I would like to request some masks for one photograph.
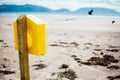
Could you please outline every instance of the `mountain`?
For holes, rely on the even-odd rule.
[[[94,7],[87,7],[85,8],[81,8],[75,11],[74,12],[74,13],[79,14],[88,14],[88,13],[92,8],[93,10],[93,15],[97,15],[102,14],[100,15],[107,14],[105,15],[109,14],[107,15],[112,14],[120,14],[120,13],[119,13],[114,10],[108,8]]]
[[[25,5],[0,5],[0,12],[52,12],[52,10],[48,8],[40,6],[30,5],[31,4],[27,4]]]
[[[72,14],[76,14],[80,15],[81,14],[88,15],[88,13],[92,8],[93,10],[93,15],[120,15],[120,13],[116,12],[115,10],[107,8],[95,7],[87,7],[81,8],[75,11],[71,11],[67,9],[63,8],[62,9],[54,10],[41,6],[31,5],[32,4],[20,5],[12,5],[2,4],[4,5],[0,5],[0,12],[39,12],[54,13],[63,13]]]
[[[55,10],[56,13],[70,13],[72,12],[67,9],[64,8],[62,9]]]

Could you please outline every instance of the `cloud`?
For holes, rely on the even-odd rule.
[[[82,7],[102,7],[114,9],[120,12],[120,0],[11,0],[13,1],[9,0],[1,0],[0,3],[1,4],[32,4],[39,5],[51,8],[52,9],[66,8],[71,10],[75,10]]]

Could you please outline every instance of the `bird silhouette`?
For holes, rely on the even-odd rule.
[[[116,22],[113,20],[112,23],[113,24]]]
[[[92,15],[93,11],[93,9],[92,9],[87,13],[90,15]]]

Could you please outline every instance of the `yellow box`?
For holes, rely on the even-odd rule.
[[[36,56],[43,54],[47,53],[46,52],[46,27],[45,23],[35,17],[36,16],[30,15],[26,15],[27,30],[27,38],[28,42],[27,40],[28,44],[28,53],[35,55],[38,55]],[[18,22],[14,21],[14,46],[17,51],[18,49],[18,43],[17,28],[17,23]]]

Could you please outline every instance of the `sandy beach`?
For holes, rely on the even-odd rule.
[[[99,16],[76,16],[54,15],[43,15],[39,16],[37,15],[38,18],[42,20],[46,23],[46,30],[47,52],[45,55],[39,56],[29,55],[29,62],[30,76],[31,80],[120,80],[120,17],[110,16],[111,17]],[[9,15],[3,16],[1,14],[0,19],[0,80],[20,80],[19,58],[18,53],[14,48],[13,31],[13,21],[19,16],[13,16]],[[113,25],[112,22],[114,19],[115,23]]]

